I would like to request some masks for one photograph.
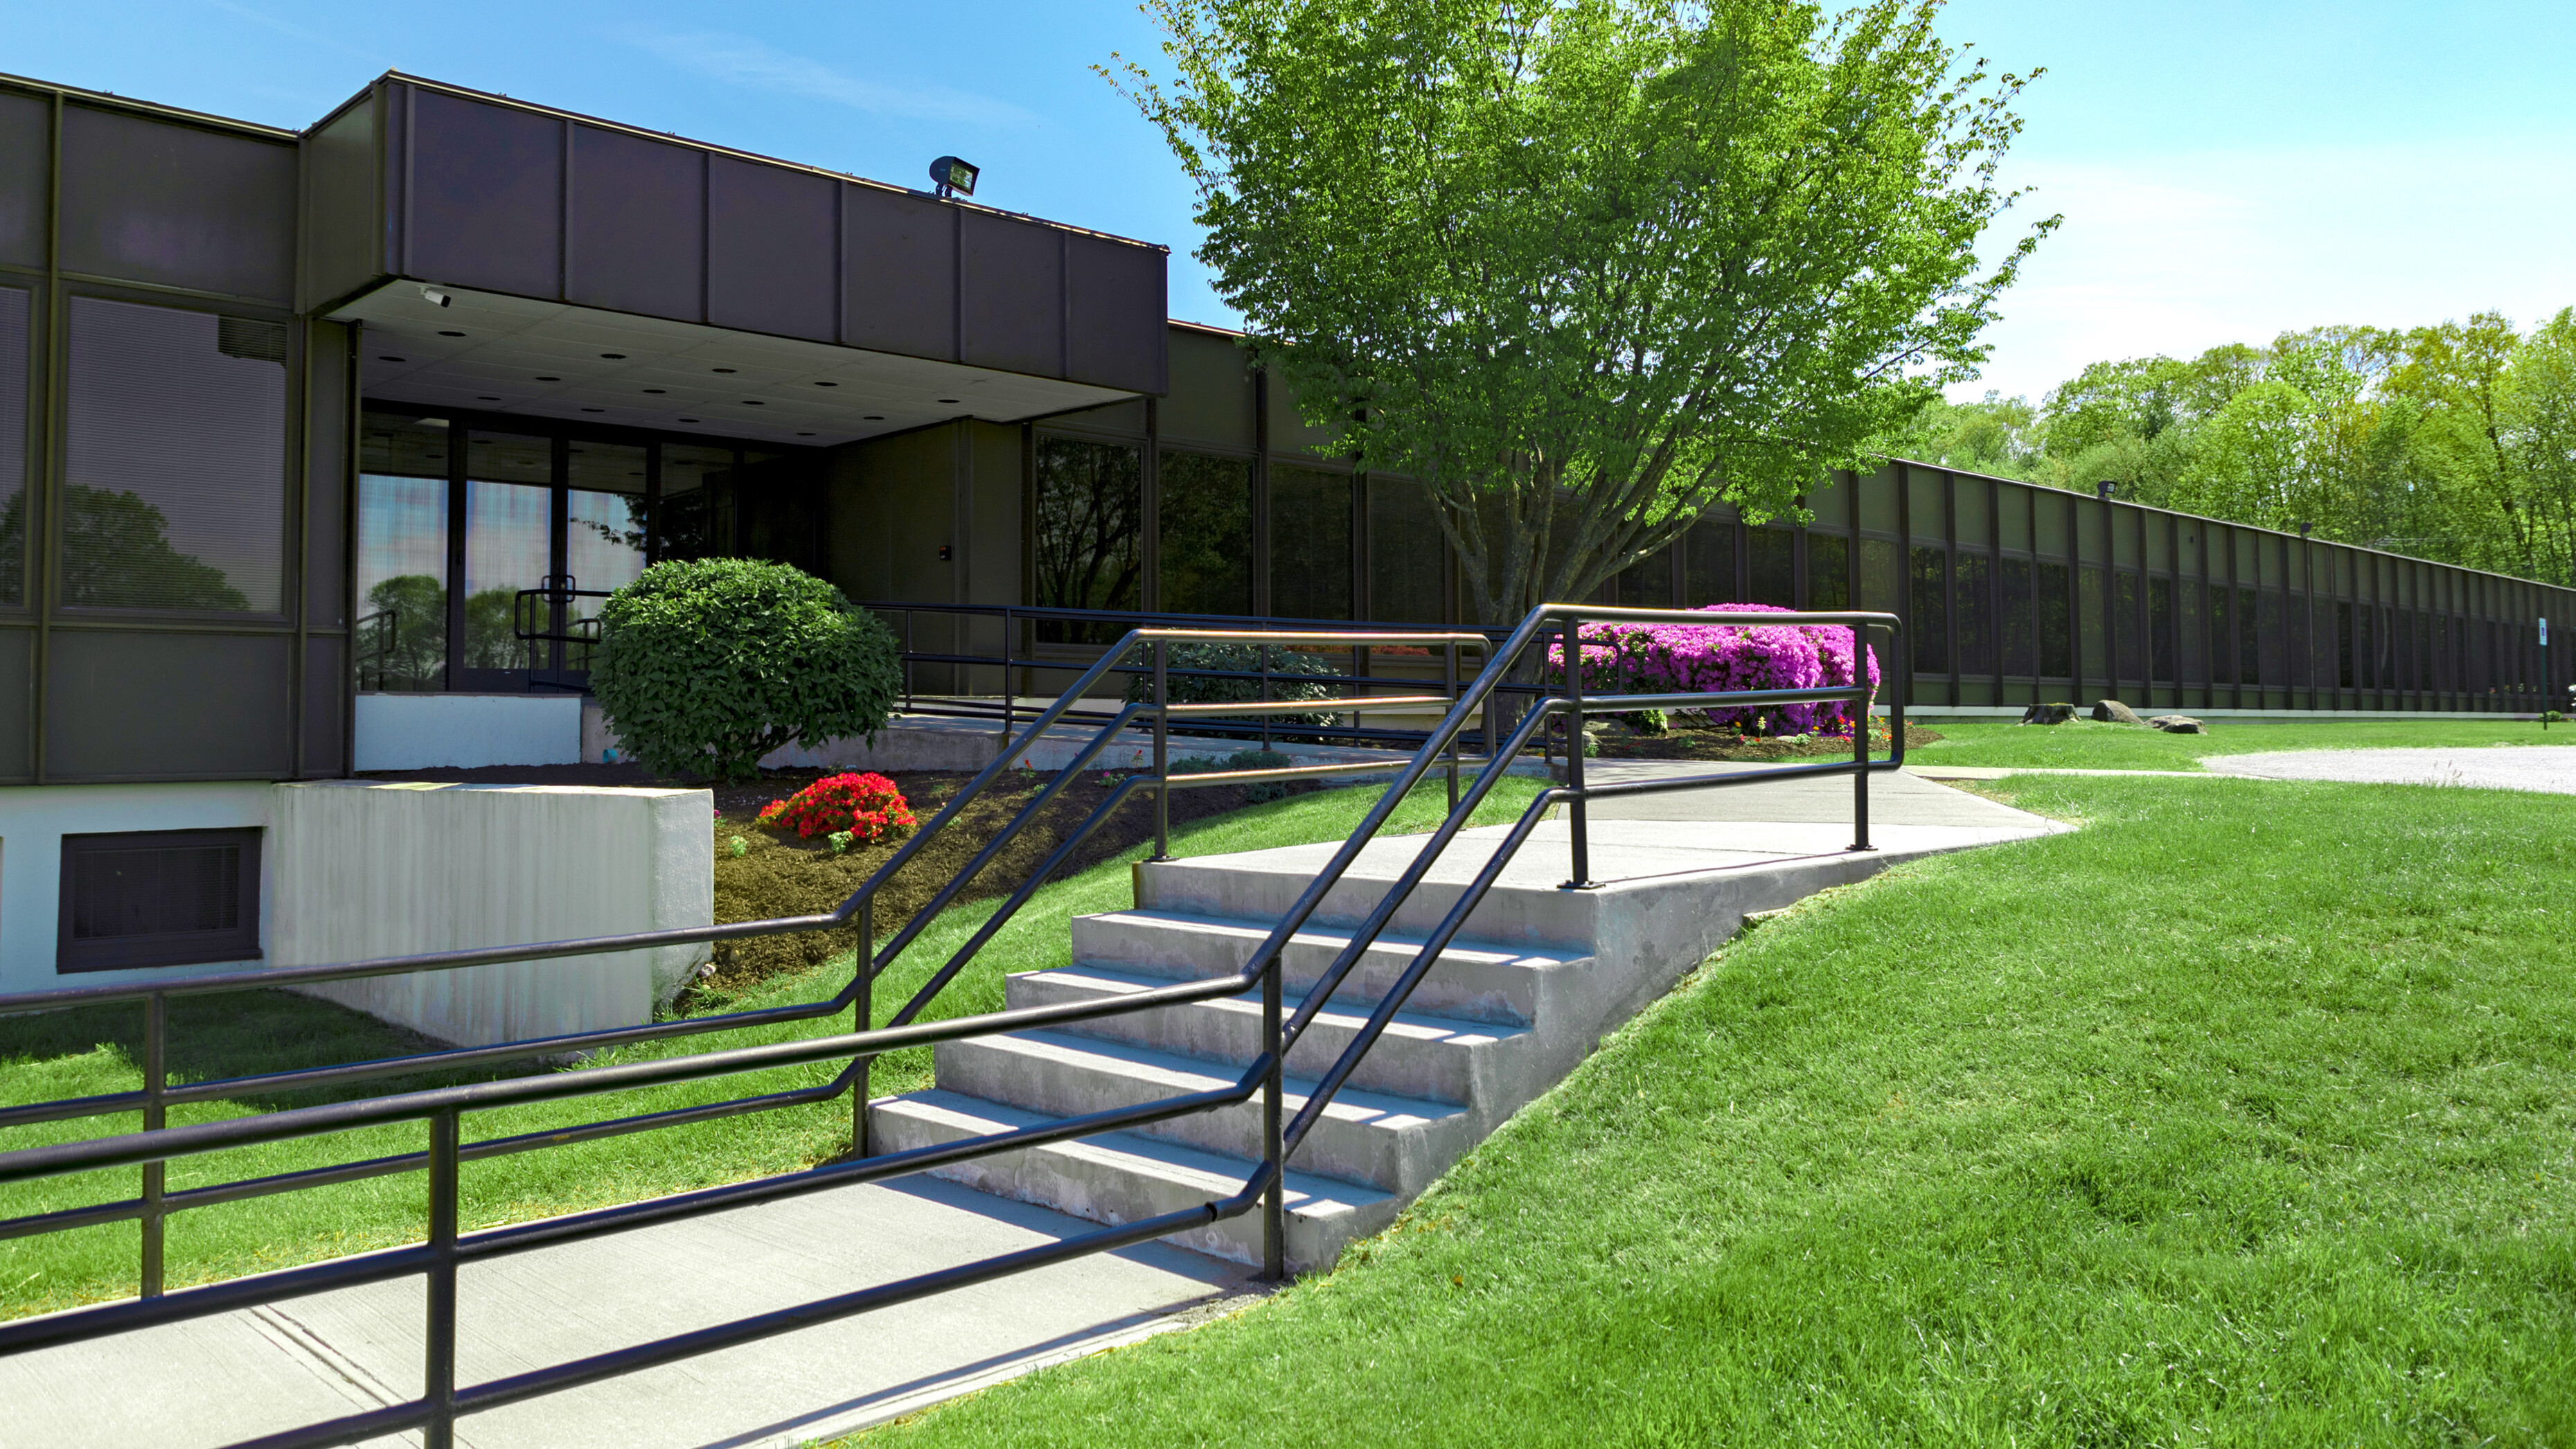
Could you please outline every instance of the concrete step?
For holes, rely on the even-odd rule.
[[[1527,1027],[1495,1025],[1399,1011],[1349,1079],[1353,1088],[1469,1107],[1512,1094],[1535,1040]],[[1249,1064],[1263,1048],[1261,996],[1257,990],[1243,996],[1143,1011],[1064,1027],[1065,1035],[1119,1042],[1238,1068]],[[1070,969],[1017,974],[1006,982],[1006,1005],[1012,1009],[1119,998],[1169,985],[1170,980],[1081,964]],[[1290,1073],[1318,1077],[1346,1050],[1368,1018],[1367,1010],[1330,1006],[1318,1013],[1289,1054]],[[1303,996],[1283,995],[1283,1019],[1301,1008]]]
[[[1232,1196],[1257,1166],[1256,1160],[1218,1154],[1130,1133],[1113,1133],[1086,1140],[1022,1149],[934,1170],[933,1175],[1004,1197],[1050,1207],[1103,1224],[1116,1225]],[[1292,1272],[1330,1266],[1345,1244],[1379,1231],[1392,1221],[1400,1205],[1395,1195],[1293,1170],[1286,1182],[1286,1256]],[[1037,1125],[1049,1120],[1048,1114],[936,1089],[871,1103],[871,1119],[879,1152],[892,1152]],[[1260,1210],[1163,1239],[1231,1261],[1259,1266],[1263,1252]]]
[[[936,1079],[941,1089],[1055,1116],[1072,1116],[1230,1086],[1239,1077],[1238,1069],[1150,1048],[1052,1032],[1025,1032],[942,1043],[935,1051]],[[1471,1146],[1479,1134],[1468,1110],[1453,1104],[1344,1088],[1331,1102],[1297,1150],[1292,1164],[1305,1171],[1407,1196],[1418,1193]],[[1141,1135],[1244,1159],[1260,1156],[1262,1109],[1257,1097],[1234,1106],[1190,1115],[1136,1130]],[[1312,1081],[1291,1077],[1285,1082],[1285,1113],[1291,1116],[1303,1106]]]
[[[1187,980],[1242,972],[1279,917],[1226,916],[1191,910],[1137,909],[1077,917],[1072,923],[1074,962],[1128,974]],[[1454,940],[1406,1003],[1407,1009],[1462,1021],[1526,1027],[1538,1020],[1544,1003],[1565,976],[1588,974],[1593,961],[1580,951]],[[1427,937],[1419,933],[1388,931],[1373,942],[1334,995],[1334,1004],[1367,1011],[1379,1001],[1416,956]],[[1285,989],[1301,995],[1313,987],[1352,938],[1346,929],[1316,923],[1296,933],[1282,953]]]

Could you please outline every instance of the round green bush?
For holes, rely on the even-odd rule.
[[[658,563],[605,600],[590,682],[608,725],[631,756],[658,774],[750,778],[764,755],[784,746],[875,733],[892,713],[900,686],[896,641],[889,629],[826,582],[785,564],[743,559],[706,559]]]

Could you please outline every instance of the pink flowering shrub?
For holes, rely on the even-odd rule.
[[[1579,626],[1586,693],[1645,694],[1849,686],[1854,680],[1854,630],[1833,626],[1781,625],[1657,625],[1602,623]],[[1818,734],[1848,736],[1852,707],[1838,702],[1705,710],[1711,725],[1734,725],[1750,735]],[[1705,606],[1708,613],[1783,613],[1794,612],[1760,604],[1728,603]],[[1881,679],[1874,651],[1868,651],[1868,679],[1873,697]],[[1549,649],[1551,677],[1560,678],[1564,663],[1561,645]]]

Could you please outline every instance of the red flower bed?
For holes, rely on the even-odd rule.
[[[850,833],[852,844],[871,844],[898,836],[918,822],[895,782],[877,773],[845,773],[820,779],[785,800],[774,801],[760,810],[755,820],[760,827],[793,832],[803,838]]]

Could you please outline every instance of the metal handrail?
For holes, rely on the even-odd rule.
[[[1584,802],[1592,798],[1734,784],[1783,775],[1853,774],[1857,849],[1867,849],[1867,774],[1902,766],[1902,700],[1891,700],[1892,755],[1869,760],[1867,650],[1856,647],[1853,685],[1803,690],[1584,696],[1578,620],[1756,625],[1817,624],[1902,631],[1895,616],[1869,613],[1741,615],[1542,606],[1512,632],[1328,863],[1238,973],[1113,998],[922,1023],[912,1020],[999,926],[989,921],[882,1029],[866,1030],[868,984],[1131,717],[1150,707],[1157,720],[1156,766],[1149,784],[1163,803],[1173,788],[1386,768],[1348,765],[1171,777],[1163,744],[1172,710],[1159,668],[1164,648],[1194,631],[1137,630],[1084,674],[1089,682],[1139,643],[1157,654],[1157,703],[1127,707],[880,951],[870,948],[865,921],[874,890],[971,797],[1041,737],[1081,691],[1067,691],[835,913],[726,927],[643,933],[317,969],[365,975],[632,948],[716,929],[810,930],[857,915],[863,943],[852,986],[862,1029],[847,1034],[304,1108],[177,1128],[161,1126],[149,1083],[146,1131],[0,1154],[0,1183],[117,1166],[146,1168],[146,1210],[158,1208],[158,1170],[169,1158],[370,1125],[425,1119],[432,1130],[428,1152],[269,1178],[307,1187],[354,1172],[429,1169],[432,1212],[427,1244],[0,1326],[1,1354],[419,1272],[429,1275],[427,1352],[422,1399],[254,1441],[274,1445],[323,1444],[419,1426],[433,1445],[450,1445],[458,1415],[1215,1221],[1263,1206],[1266,1271],[1284,1270],[1284,1174],[1289,1157],[1549,809],[1570,804],[1573,888],[1589,888]],[[454,1384],[455,1272],[462,1261],[1133,1126],[1249,1100],[1264,1095],[1264,1158],[1237,1193],[1203,1205],[1033,1249],[472,1387]],[[640,1130],[754,1104],[817,1100],[852,1090],[856,1157],[805,1172],[465,1236],[456,1231],[457,1168],[497,1143],[461,1144],[462,1112],[844,1058],[852,1063],[829,1086],[592,1125],[572,1134]],[[1555,717],[1659,707],[1711,707],[1796,702],[1855,704],[1852,762],[1586,787],[1579,746],[1569,751],[1567,784],[1540,791],[1291,1121],[1282,1121],[1287,1051],[1532,738]],[[1232,1086],[881,1157],[865,1156],[867,1064],[884,1051],[1244,994],[1262,990],[1264,1051]],[[1451,808],[1290,1019],[1283,1017],[1281,951],[1425,774],[1446,760]],[[1565,694],[1543,697],[1461,793],[1457,741],[1518,659],[1554,623],[1564,643]],[[1007,920],[1098,823],[1148,777],[1130,775],[992,916]],[[49,1005],[138,995],[136,987],[37,994]],[[145,988],[156,1066],[165,988]],[[533,1146],[578,1139],[558,1130],[509,1139]],[[276,984],[285,973],[268,972],[206,990]],[[42,1215],[47,1232],[101,1208]],[[405,1071],[456,1053],[401,1059]],[[0,1011],[29,999],[0,997]]]

